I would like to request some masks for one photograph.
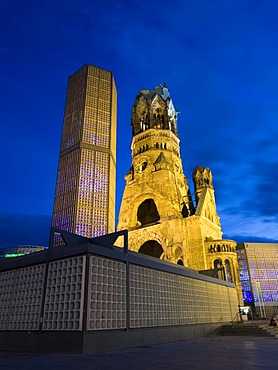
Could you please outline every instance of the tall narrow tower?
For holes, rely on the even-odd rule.
[[[93,237],[115,231],[115,194],[116,172],[116,119],[117,97],[116,87],[112,73],[90,65],[86,65],[69,77],[60,152],[52,222],[51,226],[87,237]]]

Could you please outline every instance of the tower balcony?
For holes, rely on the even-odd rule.
[[[231,240],[224,240],[220,239],[222,240],[206,240],[205,243],[207,251],[210,254],[218,254],[222,252],[223,253],[235,253],[236,251],[236,247],[237,243],[235,241]]]

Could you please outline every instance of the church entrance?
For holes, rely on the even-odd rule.
[[[143,254],[158,258],[162,255],[163,251],[163,249],[162,247],[157,241],[153,240],[148,240],[150,241],[146,241],[139,249],[138,252]]]

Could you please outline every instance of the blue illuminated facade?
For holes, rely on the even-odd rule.
[[[242,288],[243,299],[245,304],[253,306],[256,315],[262,317],[267,317],[270,315],[278,313],[278,243],[242,243],[237,246],[238,263],[240,280]]]

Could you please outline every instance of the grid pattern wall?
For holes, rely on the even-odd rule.
[[[81,153],[80,170],[78,192],[77,207],[76,222],[75,231],[78,235],[82,235],[86,237],[92,237],[92,224],[94,197],[94,188],[95,178],[94,180],[95,172],[95,158],[96,152],[92,150],[85,149],[81,149]]]
[[[76,198],[76,192],[78,171],[77,164],[79,161],[79,150],[77,149],[66,154],[60,158],[56,184],[56,189],[54,207],[52,223],[53,226],[70,232],[74,232],[74,214]]]
[[[191,279],[190,284],[191,282],[191,287],[194,291],[195,307],[195,322],[198,323],[211,322],[211,315],[209,310],[208,309],[210,301],[210,298],[208,294],[207,287],[207,283],[203,281]]]
[[[88,289],[87,330],[126,329],[126,266],[124,263],[113,260],[107,259],[101,257],[91,256],[90,259],[90,267]]]
[[[131,264],[130,269],[130,327],[133,328],[157,326],[167,326],[204,323],[224,322],[232,320],[233,316],[237,312],[238,306],[237,294],[235,289],[226,287],[203,281],[137,266]],[[232,301],[230,303],[230,297],[232,297]]]
[[[111,136],[110,147],[112,155],[115,159],[116,155],[116,147],[117,123],[117,92],[116,87],[113,76],[112,77],[112,92],[111,111],[111,129],[110,134]]]
[[[177,276],[172,274],[159,271],[157,271],[156,274],[157,289],[157,293],[158,325],[161,326],[165,326],[178,325],[179,321],[178,313],[177,296]]]
[[[278,306],[278,248],[268,248],[264,246],[260,248],[255,248],[249,247],[245,249],[249,267],[250,281],[241,279],[242,286],[244,292],[250,291],[250,296],[253,291],[253,299],[256,305],[262,301],[269,305]]]
[[[238,306],[239,302],[238,301],[238,293],[236,289],[228,289],[228,297],[230,304],[230,306],[232,318],[233,320],[238,313]]]
[[[110,150],[111,156],[110,154],[109,173],[109,188],[108,211],[108,232],[110,233],[115,231],[115,207],[116,207],[115,203],[116,199],[115,200],[116,188],[116,146],[117,124],[117,94],[116,87],[112,76],[113,81],[112,84],[112,93],[111,118],[110,141]]]
[[[112,73],[90,65],[86,65],[69,78],[61,145],[52,224],[55,227],[87,237],[96,237],[115,230],[115,189],[116,133],[116,111],[117,93]]]
[[[207,287],[208,293],[207,293],[209,298],[208,302],[209,312],[208,319],[209,317],[209,322],[217,322],[222,321],[222,314],[220,310],[219,309],[219,292],[218,285],[210,284],[208,283]]]
[[[81,153],[80,173],[78,198],[77,207],[76,223],[75,232],[80,235],[88,237],[93,237],[103,235],[108,232],[107,226],[108,220],[108,194],[109,186],[108,182],[109,178],[108,170],[109,166],[109,154],[82,148]]]
[[[85,106],[84,123],[82,142],[84,142],[102,147],[109,148],[110,146],[111,113],[112,88],[114,84],[111,73],[107,71],[99,69],[90,65],[88,69],[88,74],[86,96]]]
[[[180,324],[212,323],[215,322],[227,321],[231,320],[231,312],[228,294],[228,288],[202,281],[182,277],[178,277],[178,285],[180,292],[178,296],[180,309]]]
[[[55,261],[50,263],[48,272],[43,321],[43,330],[82,330],[83,310],[84,293],[85,273],[85,256],[81,256]]]
[[[177,280],[178,298],[179,311],[180,323],[182,325],[190,324],[194,324],[196,321],[195,312],[196,314],[196,304],[194,291],[192,288],[192,283],[191,279],[186,278],[188,277],[179,276]]]
[[[143,327],[150,327],[158,325],[157,318],[157,305],[156,282],[156,271],[146,268],[139,266],[134,265],[130,265],[130,328]]]
[[[70,148],[79,142],[80,142],[81,138],[83,116],[85,95],[86,91],[87,71],[87,65],[69,77],[65,110],[64,117],[64,121],[62,137],[61,144],[61,152],[62,152]]]
[[[230,305],[229,296],[227,287],[218,285],[220,286],[218,286],[219,297],[223,297],[223,299],[220,299],[219,302],[219,312],[221,312],[221,320],[218,321],[224,321],[222,322],[228,321],[233,319],[231,310]]]
[[[249,273],[247,260],[246,253],[244,249],[240,250],[237,250],[238,263],[239,269],[239,273],[240,281],[242,288],[243,301],[246,303],[250,303],[253,302],[253,297],[252,290]]]
[[[131,328],[166,326],[221,322],[226,322],[232,320],[237,312],[238,304],[236,289],[228,287],[135,265],[130,265],[129,283],[130,291],[130,311],[128,316],[126,302],[127,297],[126,288],[126,264],[119,261],[97,256],[90,256],[88,276],[88,292],[86,326],[87,330],[98,330],[125,329],[127,319],[129,315]],[[81,331],[83,327],[86,256],[79,256],[50,262],[46,284],[45,301],[42,326],[43,330],[58,330],[63,331],[72,330]],[[45,265],[41,264],[0,273],[0,330],[40,330],[40,318],[45,272]]]
[[[113,157],[111,156],[110,155],[109,162],[110,160],[109,166],[110,172],[109,170],[108,193],[108,228],[107,233],[111,233],[115,231],[115,211],[116,203],[115,205],[116,184],[116,163]]]
[[[1,273],[0,276],[1,281],[0,288],[0,328],[3,330],[38,330],[40,323],[40,314],[42,299],[42,292],[45,269],[45,265],[37,265]]]
[[[12,271],[1,272],[0,275],[0,330],[7,330],[8,328],[9,317],[10,311],[12,307],[12,301],[14,289],[14,283],[16,271],[14,270],[10,270]]]
[[[267,303],[271,303],[274,305],[278,305],[278,249],[270,249],[264,248],[260,249],[254,248],[249,248],[246,250],[249,264],[251,282],[254,296],[254,300],[256,303],[262,300]]]
[[[95,165],[98,171],[95,171],[94,196],[94,209],[93,218],[92,222],[94,227],[93,236],[98,236],[103,235],[108,232],[107,228],[108,218],[108,196],[109,184],[108,186],[109,179],[109,175],[108,171],[109,167],[109,154],[102,152],[96,152]]]

